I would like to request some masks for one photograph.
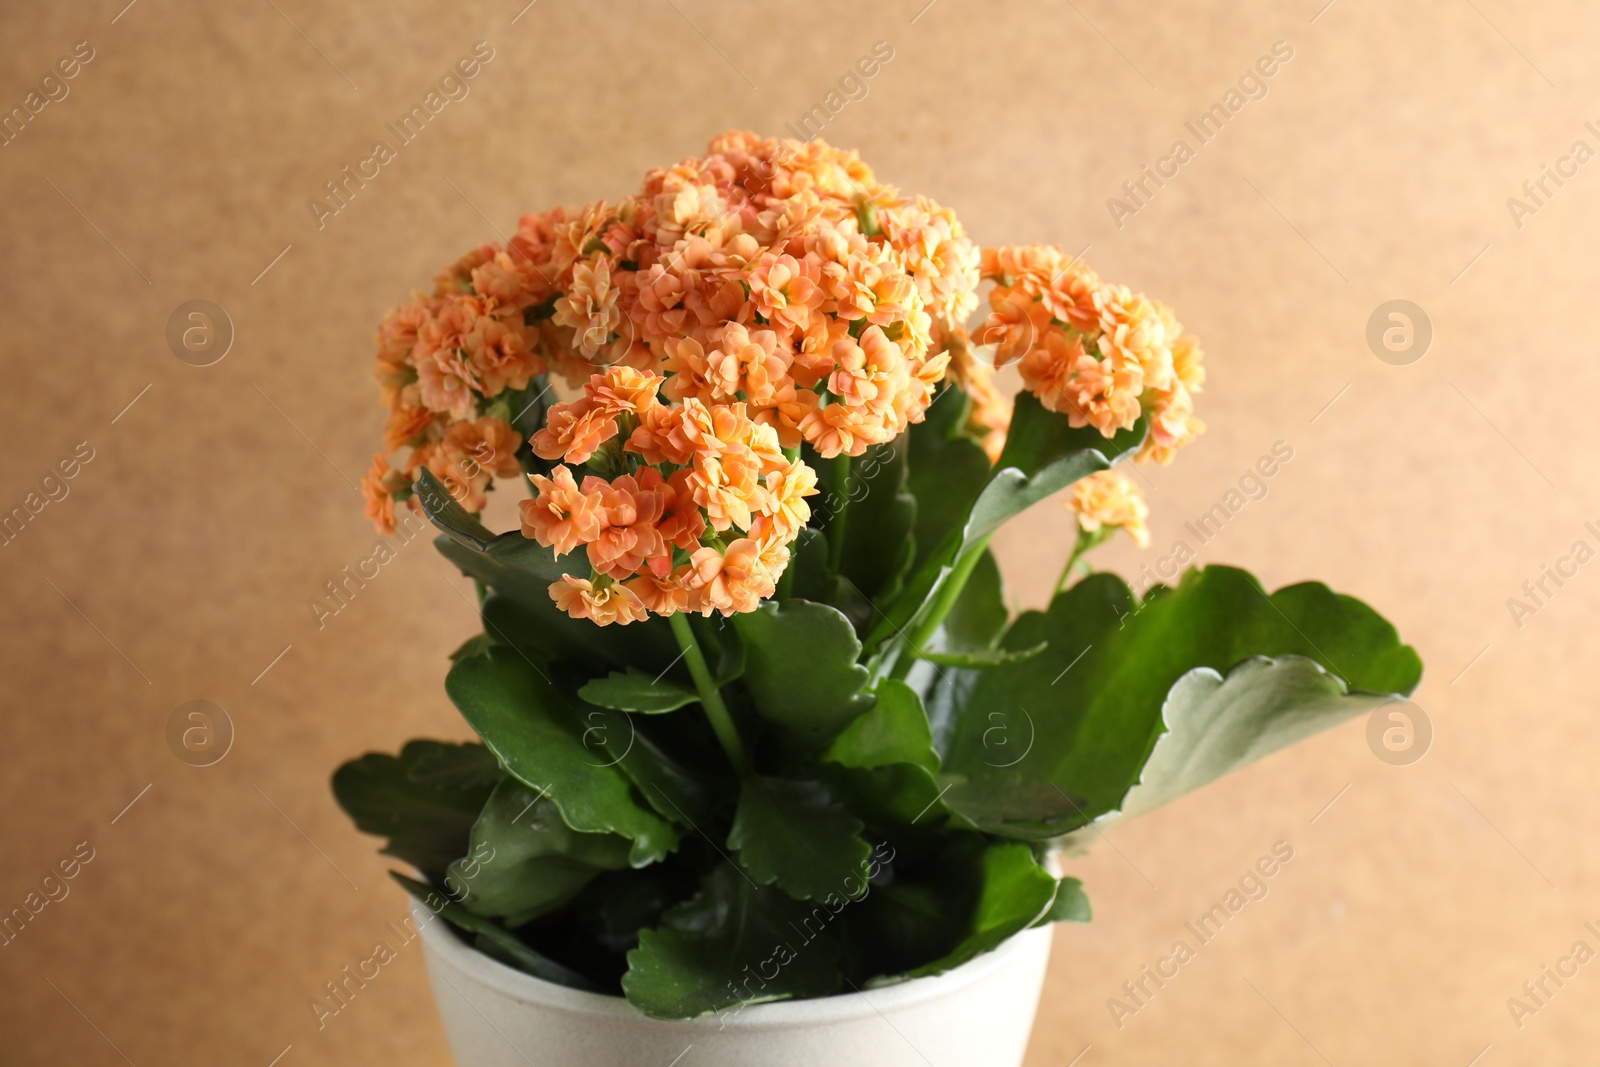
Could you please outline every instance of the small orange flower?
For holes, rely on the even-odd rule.
[[[396,528],[393,492],[405,483],[404,476],[390,468],[384,455],[379,453],[374,455],[369,471],[363,476],[360,486],[365,502],[364,513],[381,535],[392,535]]]
[[[785,469],[772,471],[766,475],[767,501],[762,513],[769,516],[778,535],[786,541],[796,536],[809,520],[811,510],[804,497],[818,493],[816,473],[805,463],[797,460]]]
[[[530,480],[537,491],[537,497],[520,503],[523,536],[536,540],[543,546],[554,548],[556,557],[570,552],[598,535],[603,517],[599,497],[581,491],[575,482],[571,470],[564,465],[553,469],[551,476],[531,475]]]
[[[602,347],[610,343],[621,322],[618,306],[618,290],[612,281],[610,259],[604,255],[597,255],[592,263],[577,263],[573,268],[571,283],[565,295],[556,302],[553,319],[556,324],[573,328],[576,332],[574,345],[586,359],[593,359]]]
[[[662,571],[671,567],[668,543],[656,527],[673,495],[658,470],[646,467],[637,475],[623,475],[610,482],[590,475],[582,484],[585,495],[598,500],[600,520],[595,535],[587,540],[587,553],[592,568],[599,573],[618,580],[632,576],[648,560],[662,560],[658,565]]]
[[[547,460],[560,458],[570,463],[585,463],[598,448],[619,433],[617,418],[600,402],[586,395],[572,402],[554,405],[547,414],[546,426],[534,435],[531,446],[536,455]]]
[[[640,455],[646,463],[682,465],[690,462],[694,453],[688,443],[677,431],[683,414],[682,407],[661,405],[646,410],[639,416],[639,423],[624,445],[624,450]]]
[[[671,493],[657,527],[662,536],[672,544],[687,551],[692,551],[699,547],[699,541],[706,528],[705,518],[695,497],[693,482],[693,471],[687,468],[679,468],[668,477],[667,486]]]
[[[416,366],[420,396],[426,406],[435,411],[449,414],[452,418],[463,419],[472,415],[476,402],[471,369],[453,351],[439,352],[419,359]]]
[[[741,323],[728,323],[722,330],[717,345],[706,358],[710,385],[716,396],[730,399],[741,394],[751,403],[764,405],[770,402],[777,387],[786,375],[790,361],[780,349],[776,333],[771,330],[748,331]]]
[[[731,543],[723,553],[712,547],[701,548],[691,555],[689,568],[683,580],[688,593],[688,610],[708,615],[714,610],[726,616],[755,610],[763,597],[770,596],[775,590],[775,580],[761,560],[761,546],[753,540],[742,538]]]
[[[689,572],[689,564],[685,564],[677,570],[661,578],[647,569],[623,583],[626,589],[633,593],[648,611],[659,615],[668,616],[688,609],[689,593],[683,584],[683,577]]]
[[[429,429],[438,421],[437,413],[421,403],[415,384],[400,389],[396,396],[396,402],[391,408],[385,423],[384,448],[389,452],[410,445],[424,437]]]
[[[547,589],[559,609],[575,619],[587,619],[602,627],[613,624],[624,625],[646,618],[648,614],[638,594],[624,585],[604,579],[598,588],[590,579],[580,579],[565,574]]]
[[[657,391],[663,380],[660,376],[643,372],[628,366],[619,365],[610,367],[592,377],[585,387],[585,394],[611,415],[631,414],[637,416],[661,405]]]
[[[720,454],[708,456],[703,454],[696,457],[693,473],[688,481],[696,501],[704,508],[710,525],[719,532],[735,525],[741,530],[748,530],[753,513],[768,508],[768,494],[761,481],[762,463],[755,453],[745,445],[735,444],[726,447]]]

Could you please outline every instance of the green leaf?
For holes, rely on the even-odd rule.
[[[745,649],[744,683],[759,715],[802,742],[821,746],[871,705],[872,697],[862,692],[869,673],[856,662],[862,648],[848,619],[834,607],[793,598],[779,603],[765,602],[755,611],[732,617]]]
[[[751,776],[742,783],[738,805],[727,843],[751,878],[763,885],[775,884],[790,895],[802,900],[848,899],[865,891],[865,868],[872,850],[860,835],[863,823],[840,807],[821,783]]]
[[[938,959],[913,969],[901,977],[914,978],[943,974],[994,948],[1030,926],[1050,909],[1057,887],[1056,879],[1039,865],[1030,847],[1021,843],[984,844],[975,857],[976,898],[970,913],[966,918],[963,935],[953,949]],[[887,984],[879,979],[873,985]]]
[[[463,658],[474,655],[486,654],[493,644],[486,633],[478,633],[469,638],[448,656],[452,663]]]
[[[1046,913],[1032,925],[1041,926],[1064,921],[1085,923],[1091,921],[1092,913],[1087,896],[1083,893],[1081,881],[1075,878],[1064,878],[1059,881],[1055,897]]]
[[[679,652],[664,619],[656,617],[624,626],[600,627],[589,621],[569,618],[550,598],[549,587],[565,574],[588,575],[588,564],[581,557],[558,560],[552,551],[516,531],[495,535],[460,507],[425,468],[416,483],[417,496],[427,517],[445,533],[434,542],[439,551],[464,573],[494,590],[481,606],[486,632],[492,641],[517,647],[540,663],[563,659],[612,667],[634,666],[659,671],[671,664]]]
[[[844,769],[829,776],[837,793],[851,810],[877,824],[886,821],[935,827],[945,814],[936,777],[940,765],[920,696],[902,681],[884,678],[877,685],[874,707],[850,724],[830,745],[821,758]]]
[[[821,758],[846,767],[866,769],[898,764],[909,764],[921,768],[930,775],[938,773],[940,761],[933,747],[931,731],[920,698],[909,686],[899,680],[883,679],[876,688],[876,700],[872,708],[849,725],[829,746]]]
[[[601,707],[623,711],[647,714],[659,714],[672,711],[699,700],[692,688],[672,680],[648,674],[630,666],[624,671],[611,673],[605,677],[589,681],[579,689],[579,695],[583,700]]]
[[[1027,840],[1045,840],[1065,834],[1086,822],[1082,801],[1066,792],[1053,782],[1032,780],[999,771],[973,779],[958,775],[941,776],[945,786],[942,798],[945,807],[957,816],[957,824],[999,836]],[[992,746],[994,757],[1000,757],[1011,747],[1022,748],[1009,740]],[[998,724],[990,729],[1001,732],[1007,728]],[[1007,764],[997,762],[991,765],[1000,769]]]
[[[568,826],[580,831],[617,833],[633,841],[631,861],[640,865],[662,859],[677,844],[677,829],[637,799],[628,776],[582,741],[586,728],[575,711],[537,668],[512,651],[503,649],[486,656],[468,657],[456,663],[447,676],[445,689],[466,720],[514,776],[552,799]]]
[[[906,489],[908,448],[903,437],[885,444],[872,446],[851,461],[845,534],[839,573],[869,602],[887,601],[896,595],[914,556],[913,525],[918,502]]]
[[[1133,428],[1118,432],[1109,440],[1091,427],[1072,429],[1066,416],[1045,410],[1031,394],[1023,393],[1018,397],[1005,448],[998,464],[960,521],[919,564],[900,598],[882,615],[863,643],[872,652],[883,642],[910,629],[914,620],[938,595],[958,556],[991,536],[1007,519],[1089,474],[1106,468],[1141,445],[1148,425],[1142,417]]]
[[[830,567],[826,535],[820,530],[807,527],[800,530],[791,548],[791,559],[789,567],[795,572],[788,598],[801,599],[822,603],[827,601],[832,594],[836,584],[835,577]]]
[[[793,998],[818,997],[837,993],[842,985],[837,965],[838,946],[829,925],[832,915],[826,906],[802,904],[776,889],[753,886],[740,872],[723,863],[706,876],[699,894],[665,913],[661,927],[640,931],[638,947],[627,953],[629,968],[621,983],[628,1000],[647,1015],[664,1019],[689,1019],[738,1004],[752,1004]]]
[[[969,511],[991,475],[992,465],[980,445],[963,432],[971,399],[958,387],[950,383],[940,391],[928,409],[924,421],[909,427],[905,436],[909,454],[909,474],[906,487],[916,501],[914,533],[915,549],[914,573],[919,571],[945,538],[964,524]]]
[[[461,790],[477,795],[488,795],[505,777],[505,772],[493,754],[483,744],[424,741],[412,741],[402,750],[401,759],[406,766],[406,776],[416,783],[444,790]]]
[[[1071,428],[1066,415],[1047,411],[1031,393],[1018,394],[1005,446],[993,476],[978,497],[965,526],[962,548],[990,534],[1009,518],[1091,473],[1109,468],[1114,461],[1140,447],[1148,427],[1143,417],[1133,427],[1108,438],[1092,427]]]
[[[595,984],[577,973],[545,957],[493,920],[474,914],[430,886],[395,872],[390,872],[393,879],[434,914],[443,917],[453,925],[474,936],[477,948],[500,961],[539,978],[562,985],[594,992],[600,992]]]
[[[479,550],[486,550],[496,537],[477,518],[465,510],[425,466],[419,472],[418,479],[413,488],[416,498],[426,516],[449,536],[464,545]]]
[[[1004,631],[1009,620],[1009,612],[1005,603],[1001,574],[991,551],[985,549],[977,561],[953,606],[929,644],[933,652],[975,652],[992,650]]]
[[[487,753],[482,746],[419,740],[406,743],[398,757],[372,752],[342,765],[333,775],[332,786],[336,799],[362,832],[390,838],[382,851],[414,866],[431,878],[441,877],[448,864],[465,852],[473,823],[501,774],[492,756],[493,780],[483,760]]]
[[[1412,648],[1401,644],[1392,626],[1361,602],[1313,582],[1287,587],[1268,597],[1251,575],[1232,568],[1214,566],[1186,573],[1177,589],[1157,588],[1138,606],[1122,580],[1108,574],[1092,574],[1057,597],[1047,612],[1023,614],[1004,637],[1002,648],[1021,649],[1048,640],[1050,653],[988,669],[939,705],[947,727],[937,733],[948,774],[968,783],[945,798],[952,808],[965,811],[986,790],[1013,797],[1032,789],[1044,802],[1052,788],[1077,809],[1067,822],[1080,824],[1116,809],[1136,781],[1164,727],[1162,717],[1169,691],[1189,671],[1205,667],[1219,675],[1251,656],[1297,656],[1314,660],[1356,691],[1409,694],[1420,680],[1421,664]],[[1266,701],[1256,714],[1220,715],[1219,722],[1252,735],[1243,740],[1207,735],[1207,752],[1238,752],[1240,760],[1202,758],[1194,766],[1229,769],[1303,733],[1265,728],[1264,719],[1286,715],[1303,723],[1332,721],[1334,714],[1317,708],[1301,713],[1293,701]],[[1152,786],[1162,796],[1193,778],[1182,740],[1156,769],[1165,777],[1172,758],[1176,785]],[[1019,810],[1014,837],[1071,829],[1058,819],[1027,819]],[[1372,705],[1364,695],[1341,706],[1353,714]],[[985,830],[1008,834],[1007,827],[987,821]],[[995,802],[987,814],[1018,805]]]
[[[601,870],[626,868],[629,864],[630,840],[614,834],[581,833],[567,826],[553,802],[509,776],[496,788],[473,827],[467,856],[453,863],[444,883],[467,909],[481,915],[517,918],[511,925],[520,925],[569,901]]]
[[[597,761],[616,765],[632,780],[652,808],[665,819],[689,830],[712,816],[716,792],[732,792],[722,774],[731,779],[731,769],[724,771],[720,752],[703,763],[697,763],[693,772],[649,736],[639,720],[630,714],[589,707],[582,715],[585,728],[582,740]]]
[[[1028,648],[1015,650],[994,649],[948,652],[929,652],[919,657],[937,665],[960,668],[985,668],[1028,659],[1044,651],[1049,646],[1045,641]]]
[[[1225,677],[1209,667],[1196,668],[1183,675],[1170,690],[1161,713],[1165,731],[1156,742],[1137,783],[1119,806],[1122,816],[1151,810],[1238,768],[1348,719],[1399,699],[1395,694],[1351,693],[1345,683],[1311,660],[1292,655],[1274,659],[1255,656],[1236,665]]]

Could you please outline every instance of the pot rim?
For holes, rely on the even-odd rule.
[[[412,914],[427,949],[460,973],[522,1004],[572,1015],[598,1017],[614,1024],[645,1027],[752,1030],[781,1030],[879,1015],[955,996],[1035,948],[1047,955],[1054,924],[1024,929],[993,949],[941,975],[913,979],[879,988],[824,997],[739,1005],[689,1020],[661,1020],[645,1015],[623,997],[575,989],[540,979],[485,955],[456,934],[453,928],[419,901],[412,900]],[[471,1002],[459,988],[456,992]]]

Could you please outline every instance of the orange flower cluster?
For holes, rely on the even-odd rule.
[[[1050,411],[1065,412],[1072,427],[1093,426],[1107,437],[1149,415],[1150,432],[1136,459],[1170,462],[1177,449],[1205,430],[1193,413],[1193,395],[1201,390],[1205,375],[1197,339],[1184,331],[1169,307],[1123,286],[1104,283],[1091,269],[1052,246],[1032,245],[982,250],[981,274],[996,283],[988,296],[990,311],[976,339],[994,346],[997,367],[1017,360],[1024,384]]]
[[[650,171],[633,197],[523,216],[512,239],[472,250],[438,275],[431,295],[415,293],[378,327],[376,374],[388,412],[382,451],[362,480],[367,515],[387,533],[422,468],[431,471],[469,513],[481,511],[494,480],[517,476],[529,451],[545,462],[522,509],[523,533],[563,555],[583,549],[588,571],[563,576],[550,593],[565,611],[606,625],[680,611],[746,612],[774,592],[815,490],[815,474],[795,456],[802,442],[824,458],[860,455],[920,420],[945,376],[972,397],[966,428],[996,460],[1004,444],[1013,404],[994,384],[995,367],[1018,361],[1024,382],[1048,408],[1109,435],[1147,415],[1152,429],[1139,457],[1166,460],[1204,427],[1192,415],[1192,395],[1203,383],[1199,349],[1163,305],[1109,284],[1048,246],[978,250],[951,212],[924,198],[904,199],[848,150],[733,131],[713,139],[705,156]],[[984,277],[994,281],[988,318],[973,337],[965,329]],[[567,402],[541,407],[551,377],[565,379]]]
[[[525,215],[506,246],[481,245],[438,276],[432,296],[417,294],[389,314],[378,331],[376,373],[389,409],[384,455],[409,448],[393,471],[378,461],[363,482],[369,513],[382,529],[420,467],[433,471],[471,511],[481,510],[483,484],[458,474],[459,457],[443,444],[453,425],[490,418],[501,424],[496,442],[511,440],[515,414],[503,395],[552,370],[576,388],[605,367],[618,364],[663,377],[669,401],[744,405],[748,418],[773,429],[785,449],[807,440],[823,457],[861,454],[869,445],[890,441],[923,413],[945,371],[944,339],[976,308],[979,254],[952,213],[921,197],[909,201],[879,181],[853,151],[734,131],[714,139],[706,156],[648,172],[639,193],[620,201]],[[477,463],[497,477],[510,466]]]
[[[1130,477],[1123,470],[1111,469],[1085,476],[1071,486],[1067,502],[1082,530],[1090,534],[1122,528],[1141,549],[1149,546],[1150,536],[1146,523],[1149,512],[1148,505]]]
[[[692,396],[675,405],[663,402],[658,391],[669,379],[618,365],[592,376],[580,399],[551,408],[546,425],[532,440],[533,451],[546,460],[565,460],[548,475],[531,476],[537,496],[521,504],[523,534],[562,555],[584,547],[591,577],[564,576],[550,587],[551,597],[569,614],[605,625],[682,611],[734,613],[752,610],[772,593],[789,560],[788,546],[811,516],[804,497],[815,492],[815,475],[805,463],[785,457],[773,427],[751,419],[743,402],[710,405]],[[580,485],[567,462],[628,471],[611,480],[589,474]]]

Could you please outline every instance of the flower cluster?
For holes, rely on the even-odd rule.
[[[1203,431],[1205,425],[1193,415],[1193,395],[1201,390],[1205,376],[1197,340],[1183,329],[1170,308],[1124,286],[1105,283],[1090,269],[1053,246],[1033,245],[983,250],[981,275],[997,283],[988,295],[990,311],[976,338],[994,348],[997,367],[1017,361],[1024,385],[1048,410],[1065,413],[1073,427],[1092,426],[1108,437],[1135,424],[1143,414],[1149,417],[1149,433],[1136,458],[1169,463],[1176,451]]]
[[[861,454],[869,445],[888,441],[921,416],[945,370],[942,340],[976,308],[979,254],[952,213],[921,197],[910,202],[879,181],[855,154],[816,142],[778,141],[734,131],[714,139],[707,156],[649,172],[639,193],[616,204],[601,202],[525,216],[506,246],[483,245],[439,274],[431,297],[418,293],[387,316],[378,332],[376,373],[389,411],[383,456],[408,449],[394,469],[378,461],[363,483],[369,514],[383,529],[420,468],[430,469],[471,511],[482,508],[482,470],[514,473],[496,446],[496,462],[471,464],[463,478],[460,450],[446,443],[455,425],[494,419],[494,445],[513,442],[510,405],[496,401],[549,369],[575,387],[613,363],[665,377],[668,400],[745,404],[748,417],[775,430],[782,448],[806,441],[823,457]]]
[[[1125,471],[1110,469],[1086,476],[1072,485],[1066,501],[1082,531],[1087,534],[1107,534],[1120,527],[1140,548],[1149,547],[1150,537],[1146,523],[1149,509],[1140,492]]]
[[[648,172],[636,195],[523,216],[512,239],[469,251],[386,317],[377,332],[375,373],[388,411],[383,447],[362,482],[368,516],[387,533],[421,470],[429,470],[469,513],[482,511],[492,482],[532,470],[534,497],[522,505],[523,533],[565,556],[582,550],[588,569],[563,576],[550,595],[567,612],[605,624],[682,611],[746,612],[774,593],[815,490],[816,475],[798,456],[802,443],[822,459],[858,455],[920,421],[945,377],[971,397],[965,429],[998,461],[1013,405],[994,383],[995,368],[1018,362],[1024,384],[1049,409],[1109,436],[1147,416],[1151,430],[1138,458],[1164,461],[1204,428],[1191,411],[1203,378],[1199,349],[1163,305],[1101,280],[1051,246],[978,250],[951,212],[924,198],[904,199],[849,150],[730,131],[712,140],[706,156]],[[994,281],[987,318],[973,335],[967,333],[982,279]],[[1100,507],[1137,496],[1106,485]],[[552,378],[564,381],[563,402],[545,402]],[[1100,520],[1139,535],[1138,521]]]
[[[550,587],[551,596],[568,614],[604,625],[683,611],[731,613],[749,611],[772,593],[789,560],[788,546],[811,516],[805,497],[815,492],[815,475],[805,463],[785,456],[773,427],[751,419],[743,402],[710,405],[692,396],[675,405],[664,402],[658,391],[668,379],[620,365],[592,376],[579,400],[555,406],[531,445],[540,458],[565,460],[547,475],[530,476],[537,495],[521,504],[523,534],[562,555],[584,548],[591,576],[565,575]],[[589,474],[580,483],[567,463],[627,471],[610,480]]]

